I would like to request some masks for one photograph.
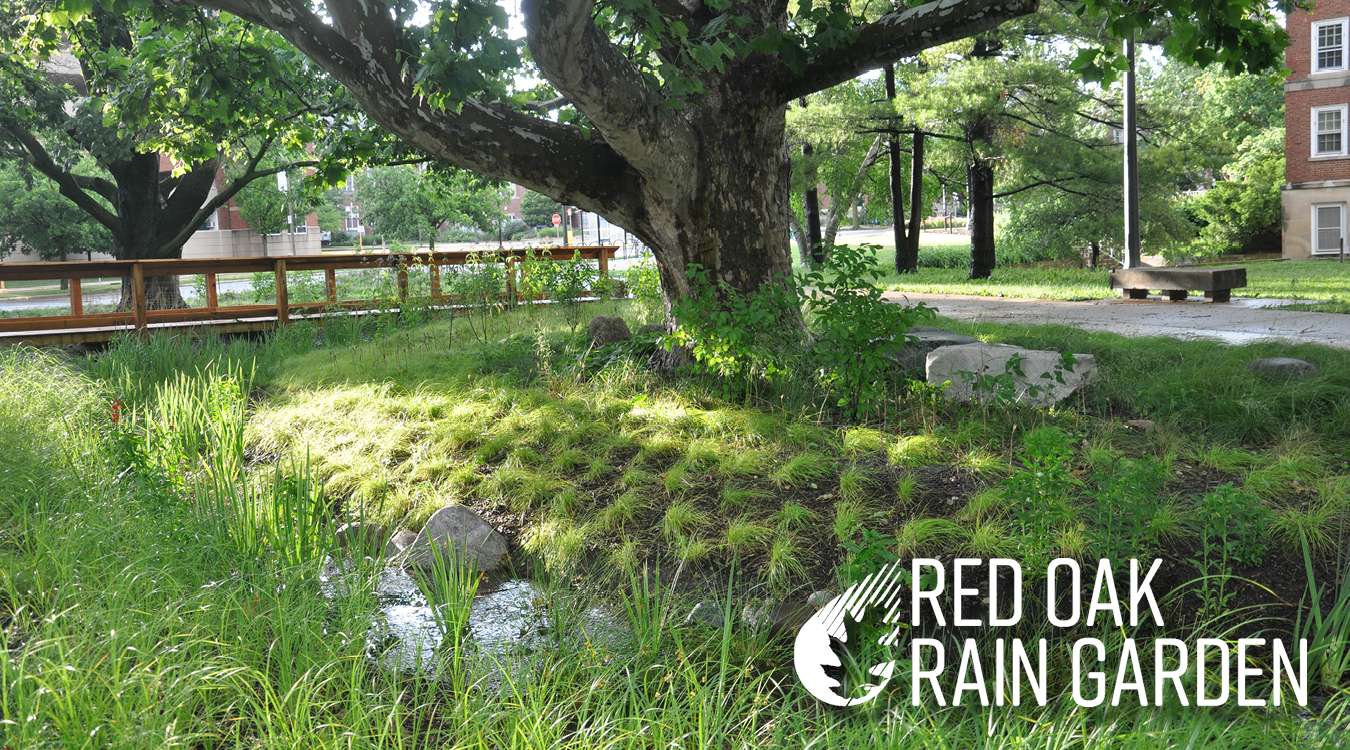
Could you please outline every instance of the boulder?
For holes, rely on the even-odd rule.
[[[438,510],[428,521],[405,552],[406,562],[427,571],[434,567],[433,544],[438,546],[445,560],[462,559],[473,569],[480,572],[490,572],[504,564],[508,548],[507,540],[490,524],[473,511],[461,505],[451,505]]]
[[[417,540],[417,533],[407,530],[398,530],[391,535],[385,547],[385,557],[394,557],[402,553],[411,546]]]
[[[632,339],[632,334],[627,324],[621,317],[611,316],[597,316],[590,321],[588,328],[589,337],[593,345],[598,347],[617,342]]]
[[[905,341],[879,340],[879,344],[887,349],[886,356],[894,360],[904,369],[913,370],[924,369],[928,353],[940,347],[980,343],[979,339],[944,329],[924,326],[915,326],[907,330]]]
[[[1248,363],[1246,369],[1265,377],[1289,379],[1300,379],[1310,377],[1318,373],[1318,367],[1302,359],[1278,357],[1257,359]]]
[[[685,619],[685,625],[695,625],[700,624],[715,628],[722,628],[725,623],[722,608],[714,600],[704,600],[695,606]]]
[[[387,532],[384,526],[373,522],[363,521],[354,521],[339,527],[335,533],[336,541],[339,549],[362,555],[375,555],[384,548]]]
[[[1071,368],[1065,365],[1063,356],[1059,352],[1026,349],[1009,345],[966,344],[941,347],[930,352],[926,359],[926,375],[928,384],[950,383],[943,393],[947,399],[965,402],[976,400],[982,403],[1004,400],[1040,406],[1047,406],[1059,402],[1079,389],[1096,370],[1095,356],[1085,354],[1074,354],[1075,363]]]
[[[665,324],[645,324],[639,327],[639,333],[646,334],[666,335],[667,331]]]
[[[816,590],[807,598],[807,605],[817,610],[821,609],[838,596],[836,592],[829,590]]]
[[[742,620],[751,629],[765,629],[775,634],[787,632],[796,633],[816,611],[810,606],[800,602],[788,603],[765,602],[747,604],[742,611]]]

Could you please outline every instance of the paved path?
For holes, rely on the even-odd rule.
[[[1118,299],[1082,301],[1068,301],[894,292],[888,292],[887,297],[898,301],[907,298],[911,303],[924,302],[938,309],[940,316],[962,321],[1019,324],[1056,324],[1133,336],[1167,336],[1181,338],[1209,338],[1237,344],[1272,338],[1350,348],[1350,314],[1300,312],[1269,309],[1270,305],[1290,301],[1234,298],[1230,303],[1212,303],[1200,301],[1174,302],[1155,300],[1129,301]]]

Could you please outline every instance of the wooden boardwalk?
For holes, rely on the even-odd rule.
[[[578,257],[596,261],[601,275],[607,275],[609,262],[615,255],[618,246],[574,246],[539,249],[510,249],[488,252],[466,251],[407,253],[328,253],[319,255],[264,258],[231,258],[0,264],[0,281],[69,280],[70,315],[0,318],[0,344],[54,345],[103,342],[130,332],[165,331],[237,333],[269,330],[292,321],[334,315],[364,314],[396,309],[409,299],[409,269],[427,269],[430,283],[430,296],[419,298],[418,304],[436,307],[450,307],[466,301],[441,293],[441,267],[488,262],[500,264],[505,274],[504,304],[524,302],[516,287],[525,260],[546,251],[545,261],[565,261]],[[147,310],[145,277],[201,275],[205,276],[205,306],[171,310]],[[218,304],[218,279],[222,274],[269,273],[274,275],[275,291],[272,303],[222,306]],[[396,276],[396,299],[339,299],[337,271],[345,269],[385,269]],[[130,310],[102,313],[84,313],[82,279],[120,277],[131,286]],[[289,272],[324,272],[327,300],[317,302],[290,302],[287,278]]]

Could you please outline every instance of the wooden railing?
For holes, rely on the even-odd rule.
[[[339,309],[350,311],[386,309],[390,299],[338,299],[337,271],[345,269],[386,269],[396,274],[396,297],[401,302],[409,297],[409,269],[424,268],[429,271],[431,306],[454,304],[455,300],[441,292],[440,267],[492,260],[505,264],[506,296],[511,302],[520,301],[516,282],[521,262],[532,256],[554,261],[572,260],[575,256],[596,261],[600,275],[606,276],[618,246],[577,246],[534,249],[393,253],[349,253],[275,257],[149,260],[128,260],[0,264],[0,281],[69,280],[70,315],[0,318],[0,341],[39,343],[72,343],[107,340],[120,331],[204,324],[223,331],[261,330],[288,323],[294,315],[315,315]],[[146,277],[203,275],[205,279],[205,306],[182,309],[154,310],[147,308]],[[275,303],[219,306],[218,279],[222,274],[274,273]],[[82,279],[119,277],[130,282],[130,309],[101,313],[84,313]],[[324,271],[326,301],[291,303],[287,283],[287,273]]]

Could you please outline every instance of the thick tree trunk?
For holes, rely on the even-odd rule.
[[[992,165],[978,157],[968,167],[969,218],[968,223],[971,239],[971,258],[968,279],[989,279],[995,264],[994,220],[994,189]]]
[[[188,307],[181,294],[180,277],[176,275],[165,275],[161,276],[144,276],[147,310],[184,309]],[[131,310],[133,302],[130,277],[122,277],[122,292],[118,307],[119,310]]]
[[[907,256],[907,262],[913,262],[913,270],[917,270],[917,262],[921,236],[923,216],[923,175],[925,167],[925,134],[917,128],[913,133],[911,164],[910,209]]]

